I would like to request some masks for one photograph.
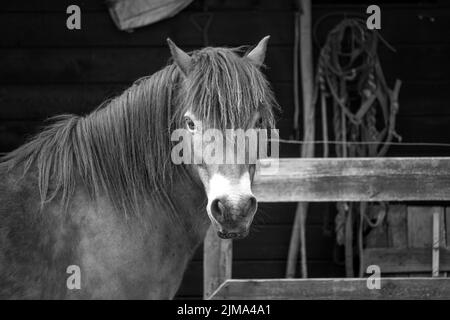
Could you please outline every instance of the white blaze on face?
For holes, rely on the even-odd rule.
[[[254,196],[251,190],[251,182],[249,173],[246,170],[239,179],[231,179],[219,173],[214,173],[209,181],[208,186],[207,194],[208,200],[207,210],[208,214],[211,219],[215,220],[212,215],[210,209],[212,201],[219,198],[225,197],[232,203],[237,203],[242,198],[250,196]]]

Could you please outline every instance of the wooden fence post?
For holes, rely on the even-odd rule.
[[[440,242],[440,223],[441,215],[443,219],[443,214],[440,212],[436,211],[434,212],[433,213],[433,232],[432,253],[432,276],[434,277],[438,277],[439,275],[439,264],[440,256],[439,258]]]
[[[314,82],[313,64],[312,43],[312,21],[311,0],[298,0],[298,5],[301,11],[300,19],[297,32],[300,34],[300,56],[301,78],[303,101],[303,141],[314,141],[315,133],[315,108],[313,104]],[[295,278],[298,253],[300,245],[302,278],[307,278],[306,229],[306,220],[308,208],[308,203],[304,202],[298,203],[292,231],[288,255],[286,273],[287,278]],[[303,143],[301,150],[301,157],[310,158],[314,157],[314,143]]]
[[[203,263],[204,271],[204,299],[208,299],[224,281],[231,278],[232,268],[232,239],[223,239],[219,238],[212,225],[208,230],[208,231],[204,241],[204,259]]]

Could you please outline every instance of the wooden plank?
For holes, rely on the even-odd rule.
[[[373,300],[429,299],[448,299],[450,296],[450,278],[444,278],[394,278],[381,278],[381,289],[367,289],[367,279],[357,278],[345,278],[341,279],[275,279],[253,280],[228,280],[221,286],[211,299],[227,299],[231,300],[250,299],[272,300],[277,299],[283,299],[306,300],[313,299],[318,300],[322,299],[345,300],[351,299],[362,300],[368,299]]]
[[[82,12],[81,29],[74,31],[66,28],[67,15],[64,7],[63,11],[48,13],[0,13],[0,28],[14,30],[14,32],[4,33],[0,47],[81,47],[90,46],[99,47],[106,46],[119,47],[142,46],[165,46],[167,37],[169,37],[180,47],[192,46],[201,47],[203,43],[202,35],[191,21],[192,12],[183,12],[170,19],[135,30],[131,33],[118,30],[107,11],[92,13]],[[223,46],[255,45],[264,35],[271,34],[270,45],[289,45],[292,41],[292,33],[293,15],[289,12],[265,12],[261,11],[247,12],[234,11],[230,12],[215,12],[208,32],[210,45]],[[231,18],[234,23],[229,23]],[[248,28],[249,24],[253,28]]]
[[[114,49],[76,49],[30,49],[26,50],[18,49],[0,49],[0,81],[7,84],[20,83],[29,83],[50,84],[102,82],[130,83],[144,76],[149,75],[161,69],[169,58],[168,48],[152,49],[136,49],[132,48]],[[140,63],[140,70],[136,67]],[[45,72],[48,76],[45,81]],[[7,64],[13,64],[10,68]]]
[[[387,228],[384,224],[377,227],[370,230],[370,231],[364,239],[365,247],[368,248],[382,248],[387,247],[388,243],[387,233]]]
[[[428,206],[407,206],[408,216],[408,220],[407,224],[408,234],[408,244],[409,248],[428,248],[430,251],[430,256],[433,240],[433,213],[436,212],[440,213],[441,225],[444,225],[444,207]],[[441,239],[444,238],[443,229],[441,229]]]
[[[38,83],[42,84],[61,83],[88,83],[111,82],[120,83],[133,81],[143,76],[149,75],[160,69],[167,63],[169,56],[168,49],[163,42],[161,47],[147,48],[143,47],[119,48],[92,47],[80,48],[24,48],[0,49],[0,84],[27,84]],[[450,54],[450,46],[424,45],[419,47],[398,47],[398,53],[384,51],[380,53],[380,58],[383,62],[383,69],[387,78],[400,78],[404,81],[450,83],[450,62],[447,58]],[[292,48],[288,46],[273,46],[269,44],[267,54],[266,65],[270,67],[265,71],[271,82],[281,82],[292,81]],[[182,47],[187,50],[200,48],[196,47]],[[242,44],[254,42],[258,40],[249,40]],[[410,68],[412,64],[416,68]]]
[[[388,237],[389,247],[401,249],[402,248],[406,248],[408,244],[407,239],[407,210],[406,205],[389,205],[387,215],[386,217],[388,225]]]
[[[449,8],[438,8],[434,7],[428,8],[407,5],[401,8],[393,8],[382,4],[383,17],[381,34],[389,43],[395,46],[398,44],[416,44],[439,43],[450,43],[450,36],[448,33],[444,35],[445,31],[439,26],[448,28],[450,21],[450,12]],[[324,42],[326,33],[334,27],[339,21],[343,19],[343,15],[336,14],[322,21],[317,27],[317,35],[320,42]],[[365,13],[367,6],[363,6],[356,8],[349,8],[345,10],[346,14],[355,14],[360,15]],[[327,7],[313,11],[313,20],[318,21],[316,20],[326,13]],[[428,18],[434,18],[433,23]],[[341,10],[335,8],[335,12]],[[385,46],[380,43],[379,47]],[[419,19],[420,15],[424,19]]]
[[[286,263],[285,258],[281,260],[242,260],[234,259],[233,264],[233,278],[237,279],[260,278],[258,279],[275,278],[284,278]],[[178,297],[194,296],[198,296],[199,299],[203,298],[203,261],[192,261],[185,272],[181,286],[177,294]],[[310,270],[310,276],[315,278],[334,277],[342,277],[344,273],[343,267],[335,265],[330,259],[318,261],[312,260],[308,260],[308,267]]]
[[[42,0],[38,1],[6,1],[2,7],[2,11],[7,12],[52,12],[64,10],[68,5],[73,4],[79,5],[85,12],[100,11],[105,10],[106,6],[105,0]],[[294,8],[294,3],[290,1],[256,0],[209,0],[207,3],[209,10],[254,9],[259,10],[283,10],[292,11]],[[443,1],[426,0],[428,1],[421,1],[419,5],[413,5],[405,3],[383,3],[383,10],[390,12],[394,10],[400,12],[422,12],[430,14],[433,12],[438,12],[449,8]],[[313,4],[313,15],[319,15],[323,12],[335,11],[339,9],[343,11],[359,13],[364,12],[367,6],[349,3],[340,4],[336,8],[336,4],[330,1],[318,1]],[[203,8],[201,1],[194,1],[186,10],[202,10]]]
[[[365,248],[383,248],[389,246],[388,231],[388,225],[383,221],[380,225],[375,228],[371,228],[368,234],[364,238]],[[385,208],[384,206],[371,204],[368,207],[367,217],[373,221],[383,214]]]
[[[443,214],[443,207],[422,206],[408,206],[407,210],[408,212],[408,218],[407,222],[408,228],[408,246],[411,248],[426,248],[428,251],[428,255],[431,256],[433,251],[432,252],[433,238],[433,213],[438,212],[443,222],[444,217]],[[415,276],[429,276],[433,270],[431,268],[427,270],[429,272],[415,274]]]
[[[450,108],[448,108],[448,98],[446,92],[450,86],[449,83],[415,83],[409,80],[407,83],[403,83],[401,88],[400,117],[409,116],[427,116],[450,115]],[[292,84],[286,82],[282,83],[278,82],[274,82],[273,84],[276,97],[283,110],[282,116],[291,121],[292,122],[294,101],[293,103],[293,89]]]
[[[311,143],[305,143],[300,146],[300,156],[303,158],[309,158],[314,157],[315,144],[310,141],[315,141],[315,114],[314,91],[313,40],[312,15],[311,0],[296,0],[296,6],[301,9],[294,14],[296,15],[294,27],[295,29],[295,45],[294,64],[295,110],[294,124],[293,128],[296,133],[300,134],[300,127],[297,121],[299,121],[297,114],[300,114],[300,95],[298,87],[301,87],[302,110],[303,120],[303,128],[302,141]],[[292,278],[296,276],[296,268],[298,255],[300,252],[301,268],[301,278],[308,278],[307,265],[306,236],[306,222],[308,211],[308,203],[303,202],[297,204],[296,214],[293,224],[290,243],[287,260],[286,274],[286,278]]]
[[[29,119],[31,120],[42,119],[59,114],[68,113],[81,114],[91,112],[101,103],[120,94],[124,90],[130,87],[131,83],[105,84],[65,84],[43,85],[8,85],[0,86],[0,105],[5,107],[0,108],[0,119],[5,120]],[[292,86],[284,83],[273,83],[273,87],[276,95],[283,100],[288,94],[288,90],[292,90]]]
[[[104,85],[47,85],[17,86],[4,86],[0,87],[0,105],[5,107],[0,108],[0,119],[5,120],[29,119],[34,120],[39,120],[60,114],[68,113],[79,114],[85,114],[93,111],[103,102],[120,94],[124,89],[128,88],[131,84],[106,84]]]
[[[43,0],[37,1],[29,0],[27,1],[11,1],[5,2],[2,6],[2,11],[9,12],[51,12],[64,11],[69,5],[74,4],[79,5],[83,12],[102,11],[106,10],[106,0]],[[291,1],[256,0],[242,0],[238,1],[232,0],[208,0],[207,4],[209,10],[251,9],[256,8],[260,10],[290,10],[294,7]],[[203,10],[202,1],[195,1],[185,10]]]
[[[363,262],[362,270],[365,272],[370,265],[377,265],[381,267],[381,263],[392,262],[384,257],[380,258],[377,256],[373,258],[371,254],[376,247],[375,252],[379,252],[383,253],[391,249],[407,248],[407,229],[406,224],[407,212],[406,205],[388,204],[385,220],[386,222],[375,228],[371,229],[370,233],[365,238],[366,247],[363,252],[364,255],[362,260]],[[398,270],[392,271],[383,265],[381,270],[384,276],[390,277],[409,276],[404,274],[402,276],[394,273]],[[403,259],[399,261],[402,263]]]
[[[446,207],[445,210],[446,210],[445,213],[446,231],[446,246],[449,247],[450,247],[450,207]]]
[[[83,113],[92,111],[102,102],[120,93],[125,89],[129,87],[131,83],[119,83],[117,84],[67,84],[45,85],[5,85],[0,87],[0,105],[8,107],[0,108],[0,119],[4,120],[25,119],[43,119],[53,115],[64,113]],[[416,85],[408,83],[402,89],[401,114],[397,123],[406,139],[423,140],[422,132],[425,131],[425,138],[435,136],[441,140],[448,137],[439,133],[446,128],[445,122],[441,125],[431,120],[439,116],[450,117],[450,110],[445,92],[449,85],[438,84]],[[284,82],[276,82],[271,84],[277,100],[283,111],[281,118],[286,120],[280,124],[285,124],[291,134],[293,112],[292,89],[292,84]],[[405,117],[411,115],[419,117],[423,124],[420,136],[415,137],[417,131],[412,129],[419,120],[411,117]],[[403,110],[402,106],[407,106]]]
[[[425,273],[429,276],[431,275],[432,263],[432,255],[431,248],[368,248],[364,250],[364,270],[370,265],[377,265],[380,267],[382,274],[397,273]],[[440,248],[440,271],[450,271],[450,249]]]
[[[450,200],[450,158],[345,158],[311,159],[282,158],[277,160],[262,160],[275,168],[276,162],[280,166],[275,175],[256,175],[253,190],[258,199],[263,202],[304,201],[396,201],[419,200]]]
[[[107,9],[106,4],[104,0],[42,0],[38,1],[7,1],[2,4],[2,11],[7,12],[48,12],[61,11],[65,12],[67,7],[72,4],[78,5],[84,11],[102,11]]]
[[[0,15],[0,28],[14,30],[10,33],[5,33],[1,43],[1,47],[11,47],[19,45],[26,47],[44,47],[48,46],[67,47],[92,45],[97,46],[155,45],[159,46],[164,42],[166,37],[170,37],[179,45],[202,45],[202,37],[190,20],[190,16],[194,13],[192,6],[174,17],[146,27],[137,29],[132,33],[121,32],[114,26],[105,6],[90,7],[85,4],[80,6],[82,13],[82,29],[75,32],[65,28],[67,5],[59,4],[50,11],[21,11],[17,12],[3,11]],[[271,44],[292,44],[293,34],[293,15],[291,10],[247,10],[255,6],[248,3],[238,11],[223,11],[229,4],[225,3],[213,10],[214,16],[208,33],[211,44],[224,45],[241,45],[251,40],[255,41],[266,34],[271,34]],[[450,10],[405,8],[401,9],[391,9],[383,7],[383,37],[395,46],[399,44],[417,44],[450,43],[450,34],[445,31],[450,29]],[[315,33],[321,44],[328,33],[343,16],[336,15],[322,21]],[[313,21],[335,10],[331,8],[315,8],[313,12]],[[434,17],[435,21],[431,24],[425,19],[420,21],[418,15]],[[366,12],[363,6],[348,11],[360,14]],[[288,0],[287,5],[293,5]],[[253,28],[246,28],[249,24]],[[229,23],[231,18],[234,23]]]
[[[433,277],[437,277],[439,276],[440,268],[440,247],[441,243],[440,242],[442,238],[440,236],[440,229],[442,225],[439,220],[445,216],[439,212],[435,211],[433,214],[433,229],[432,252],[432,275]]]
[[[380,51],[380,58],[382,62],[383,70],[388,78],[393,77],[401,79],[406,81],[415,78],[416,80],[427,81],[448,81],[450,77],[443,74],[450,71],[450,64],[445,63],[442,55],[450,53],[450,47],[447,45],[443,45],[403,46],[397,45],[395,54]],[[408,68],[407,65],[411,66],[413,64],[416,68]]]
[[[211,226],[208,231],[204,241],[204,298],[208,298],[224,281],[231,278],[232,272],[232,240],[228,239],[220,239],[217,235],[215,230]]]
[[[142,77],[150,75],[159,70],[166,65],[170,56],[169,49],[164,45],[163,47],[151,48],[80,48],[48,49],[0,49],[0,84],[38,84],[111,83],[130,83]],[[271,81],[291,80],[292,67],[289,62],[292,53],[290,48],[284,47],[273,47],[269,47],[267,53],[266,64],[271,67],[267,69],[267,74]]]

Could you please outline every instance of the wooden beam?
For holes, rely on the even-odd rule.
[[[296,23],[295,21],[296,35],[294,57],[294,87],[296,99],[296,117],[299,117],[298,88],[299,84],[298,69],[298,62],[300,62],[301,83],[303,103],[303,140],[305,143],[301,145],[300,153],[302,158],[309,158],[314,157],[314,151],[315,147],[314,143],[307,143],[309,141],[314,141],[315,137],[315,118],[314,89],[313,55],[312,36],[311,7],[311,0],[297,0],[297,4],[299,11],[296,15]],[[286,273],[286,278],[291,278],[295,277],[298,254],[300,250],[301,262],[301,274],[302,278],[308,278],[307,265],[306,240],[306,222],[308,210],[308,202],[298,202],[291,237],[288,255]],[[298,118],[294,118],[294,130],[299,133],[298,122]],[[300,59],[297,62],[298,54]]]
[[[440,222],[441,218],[445,217],[443,216],[442,212],[434,212],[433,215],[433,237],[432,270],[432,275],[433,277],[437,277],[439,276],[440,258],[440,241],[442,241],[440,235],[440,226],[443,226]]]
[[[249,280],[227,280],[210,299],[228,299],[232,300],[247,299],[259,299],[263,300],[284,299],[298,300],[321,299],[370,299],[374,300],[397,299],[448,299],[450,296],[450,278],[381,278],[381,289],[368,289],[367,284],[367,279],[359,278],[344,278],[342,279],[271,279]]]
[[[405,248],[408,246],[407,229],[407,207],[403,204],[398,205],[389,205],[387,214],[388,234],[388,247],[399,248]]]
[[[368,248],[364,250],[364,270],[366,270],[368,265],[377,265],[380,267],[382,274],[399,273],[409,273],[416,272],[427,273],[427,275],[431,275],[432,265],[432,247],[426,248]],[[442,271],[450,271],[450,250],[446,248],[441,247],[439,251],[440,255],[439,269]]]
[[[445,225],[446,232],[445,230],[446,238],[446,246],[449,247],[450,247],[450,207],[446,207],[445,210],[445,221],[446,227]]]
[[[343,201],[377,201],[450,200],[450,158],[446,157],[422,158],[332,158],[322,159],[289,158],[261,160],[257,175],[254,182],[253,190],[259,201],[264,202],[287,202],[310,201],[324,202]],[[265,165],[271,165],[274,169],[278,160],[278,170],[270,170],[271,174],[263,174],[270,172],[260,169]]]
[[[211,226],[208,231],[204,241],[204,260],[203,264],[204,270],[204,297],[205,299],[209,298],[214,291],[225,281],[231,278],[232,272],[232,240],[228,239],[222,239],[218,237],[213,227]]]
[[[445,208],[436,206],[417,206],[407,205],[407,219],[408,241],[408,247],[413,248],[428,248],[431,250],[433,243],[433,214],[438,211],[440,218],[440,225],[445,226],[444,217]],[[445,238],[445,229],[441,227],[440,234],[441,239]]]

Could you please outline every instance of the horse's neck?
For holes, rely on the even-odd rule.
[[[206,196],[203,188],[193,179],[188,179],[184,178],[180,179],[174,181],[172,197],[176,206],[177,212],[181,226],[184,231],[183,235],[189,243],[192,243],[193,249],[204,239],[207,230],[210,224],[210,221],[206,212]]]

